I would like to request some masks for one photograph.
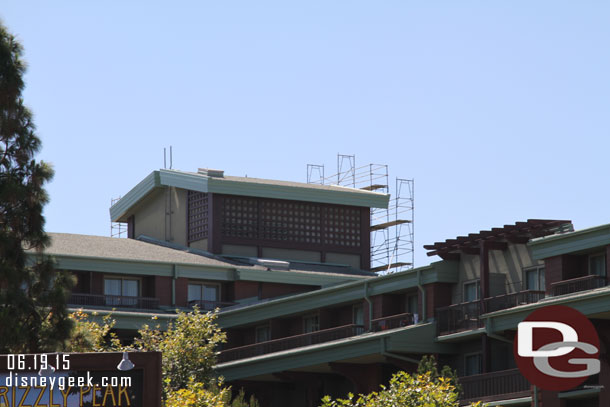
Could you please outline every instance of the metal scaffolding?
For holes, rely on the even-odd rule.
[[[410,269],[414,267],[414,179],[396,178],[394,195],[391,199],[388,208],[371,208],[371,270],[383,274]],[[325,176],[324,165],[314,164],[307,164],[307,182],[324,185],[337,185],[390,194],[389,173],[388,165],[372,163],[357,167],[355,155],[337,154],[337,171],[335,175]]]
[[[127,223],[121,222],[112,222],[111,220],[111,224],[110,237],[114,237],[119,238],[127,237],[127,232],[128,228]],[[111,207],[117,202],[121,199],[120,196],[119,198],[115,198],[111,199]]]

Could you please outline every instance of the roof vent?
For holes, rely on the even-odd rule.
[[[266,267],[269,269],[280,270],[289,270],[291,264],[287,261],[259,258],[248,258],[248,262],[251,264]]]
[[[205,168],[199,168],[198,171],[199,174],[205,175],[209,177],[223,178],[224,176],[224,170],[213,169]]]

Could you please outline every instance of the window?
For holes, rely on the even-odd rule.
[[[104,294],[111,297],[106,297],[106,305],[127,306],[133,306],[137,305],[137,299],[121,298],[122,297],[139,297],[139,280],[128,278],[104,278]]]
[[[545,281],[545,267],[540,266],[529,268],[524,270],[525,290],[534,290],[545,291],[546,286]]]
[[[303,327],[304,333],[308,333],[318,331],[319,329],[319,316],[316,314],[312,315],[310,315],[303,317]]]
[[[469,282],[465,282],[463,286],[464,291],[463,296],[463,302],[470,302],[478,300],[480,297],[480,280],[477,280]]]
[[[479,353],[475,353],[473,354],[469,354],[465,355],[465,376],[480,374],[482,371],[482,355]]]
[[[418,312],[418,296],[416,295],[409,295],[407,298],[407,304],[406,308],[407,308],[406,312],[413,314],[417,314]]]
[[[193,283],[189,283],[188,288],[188,303],[191,305],[199,305],[202,310],[213,310],[216,306],[219,299],[219,285],[215,284]]]
[[[255,342],[258,343],[268,341],[271,339],[270,334],[270,327],[267,325],[262,325],[264,326],[260,326],[256,327],[255,332]]]
[[[589,256],[588,262],[589,268],[589,275],[606,276],[606,261],[604,253],[596,253],[598,254],[593,254]]]
[[[353,324],[358,325],[364,325],[364,317],[363,308],[362,304],[357,304],[353,306]]]

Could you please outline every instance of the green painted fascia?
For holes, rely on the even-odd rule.
[[[177,277],[181,277],[197,279],[206,279],[218,281],[234,281],[236,278],[236,273],[234,269],[230,268],[210,268],[198,266],[182,265],[176,265],[176,269]]]
[[[489,402],[484,403],[484,406],[490,407],[494,407],[499,406],[497,407],[512,406],[531,406],[532,396],[527,396],[529,397],[524,397],[512,399],[504,400]]]
[[[159,313],[155,313],[133,312],[113,310],[78,308],[68,308],[69,312],[81,311],[89,315],[91,320],[100,324],[104,323],[103,318],[109,314],[115,322],[114,328],[119,329],[139,330],[145,324],[153,327],[159,324],[161,330],[167,329],[167,324],[177,318],[177,314]]]
[[[527,244],[531,248],[533,259],[538,260],[564,254],[577,252],[605,246],[610,244],[610,224],[599,226],[568,233],[535,239]]]
[[[129,261],[120,261],[105,259],[89,258],[54,256],[58,268],[66,270],[103,272],[114,273],[140,275],[172,276],[172,264],[157,264]]]
[[[120,219],[124,214],[156,187],[160,186],[160,179],[158,171],[154,171],[146,177],[118,201],[110,208],[110,217],[113,222],[119,221],[126,221],[126,219]]]
[[[236,280],[280,283],[306,285],[321,286],[325,286],[347,282],[356,280],[360,281],[372,277],[352,275],[326,275],[323,273],[312,273],[293,271],[283,271],[261,270],[259,269],[253,270],[238,268],[236,270]]]
[[[266,184],[261,184],[218,178],[208,177],[208,192],[235,195],[239,195],[280,199],[313,202],[319,202],[335,204],[381,208],[387,208],[389,203],[390,195],[376,192],[351,191],[348,187],[344,191],[336,189],[332,190],[305,188],[293,186]]]
[[[436,337],[436,341],[442,343],[449,342],[447,343],[454,342],[458,342],[468,340],[470,340],[475,337],[480,336],[485,334],[486,330],[485,328],[479,328],[466,331],[449,334]]]
[[[216,371],[229,381],[278,372],[369,355],[380,354],[385,350],[393,352],[428,353],[454,353],[455,347],[437,343],[432,340],[435,330],[434,324],[422,324],[403,328],[375,333],[364,334],[344,339],[260,356],[252,358],[228,362],[216,366]]]
[[[214,192],[209,190],[208,177],[197,174],[190,173],[173,170],[162,170],[158,170],[160,178],[160,185],[166,186],[170,186],[187,190],[191,190],[201,192]]]
[[[423,284],[438,282],[457,282],[457,262],[448,262],[440,261],[427,266],[402,272],[375,277],[362,279],[309,292],[258,304],[253,304],[247,307],[231,310],[225,310],[220,312],[218,319],[219,324],[222,328],[226,328],[249,324],[273,318],[295,314],[328,306],[355,301],[364,298],[365,281],[368,288],[368,295],[375,295],[417,287],[417,278],[418,270],[421,274]],[[452,276],[451,269],[454,268]]]
[[[610,311],[610,286],[590,292],[579,293],[574,295],[565,295],[554,297],[550,297],[538,302],[491,313],[483,315],[481,318],[486,318],[489,332],[500,332],[509,329],[516,329],[518,323],[523,321],[531,312],[540,307],[554,305],[565,305],[573,308],[579,311],[585,315],[591,315]]]
[[[377,192],[354,190],[338,187],[332,190],[283,185],[265,184],[239,181],[221,178],[209,177],[203,175],[172,170],[161,170],[153,171],[110,208],[110,216],[112,221],[119,221],[126,222],[126,216],[129,210],[139,202],[155,188],[163,186],[170,186],[183,189],[205,192],[281,199],[313,202],[317,202],[366,207],[387,208],[389,203],[390,195]]]

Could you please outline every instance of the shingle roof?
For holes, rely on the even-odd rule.
[[[235,267],[233,263],[182,251],[133,239],[127,239],[88,235],[61,233],[49,233],[51,240],[51,245],[45,249],[45,253],[50,255],[113,259],[120,260],[169,263],[176,264],[188,264],[214,266]]]

